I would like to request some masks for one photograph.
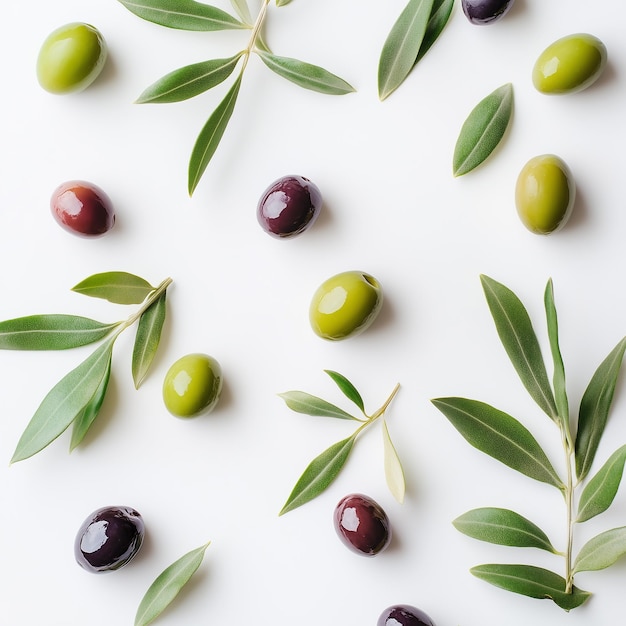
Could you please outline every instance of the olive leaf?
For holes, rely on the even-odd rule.
[[[276,6],[279,7],[284,6],[290,3],[293,0],[276,0]]]
[[[564,610],[569,611],[582,605],[588,600],[591,594],[574,586],[570,591],[566,591],[566,582],[564,578],[546,569],[528,565],[502,564],[487,564],[474,567],[469,571],[476,577],[503,589],[537,599],[551,599]]]
[[[581,494],[578,505],[578,514],[576,518],[576,522],[584,522],[607,510],[612,503],[619,487],[623,475],[624,465],[626,461],[626,444],[614,452],[594,477],[590,479]]]
[[[149,587],[141,601],[135,617],[134,626],[146,626],[151,623],[169,606],[200,566],[210,542],[187,553],[168,566],[154,581]]]
[[[523,384],[531,396],[548,416],[555,420],[557,419],[557,409],[537,337],[526,309],[517,296],[507,287],[485,275],[480,275],[484,293],[501,341]]]
[[[192,98],[218,85],[231,75],[243,54],[243,50],[235,55],[227,58],[210,60],[185,66],[167,74],[144,90],[136,100],[137,104],[152,103],[169,103],[178,102]]]
[[[614,348],[597,369],[584,393],[579,407],[578,428],[575,445],[576,470],[579,481],[585,478],[589,472],[605,427],[612,402],[617,381],[626,348],[626,336]]]
[[[452,12],[454,4],[454,0],[435,0],[432,7],[431,14],[426,29],[415,63],[416,64],[421,60],[439,37],[443,31],[448,22]]]
[[[231,0],[231,4],[234,9],[243,23],[251,26],[253,21],[252,17],[247,0]]]
[[[263,50],[255,50],[257,54],[268,68],[278,75],[306,89],[330,95],[344,95],[356,91],[353,87],[344,80],[321,67],[289,57],[279,56]]]
[[[282,515],[310,501],[322,493],[337,476],[344,466],[359,434],[377,420],[383,416],[383,426],[385,470],[389,489],[400,502],[404,499],[404,473],[384,421],[384,414],[399,388],[397,384],[385,402],[379,409],[370,415],[365,412],[362,396],[353,384],[343,375],[333,370],[324,370],[337,385],[341,392],[361,410],[363,418],[355,417],[334,404],[305,392],[299,391],[290,391],[278,394],[285,402],[288,407],[296,412],[316,416],[322,416],[359,421],[359,425],[351,435],[330,446],[309,463],[297,482],[279,514]]]
[[[161,335],[166,316],[166,291],[139,317],[133,350],[132,361],[132,374],[135,387],[138,388],[146,377],[160,343]]]
[[[471,445],[508,466],[534,479],[554,486],[561,490],[565,487],[543,450],[528,429],[516,419],[484,402],[463,398],[448,397],[433,399],[433,403]]]
[[[511,82],[503,85],[481,100],[469,114],[462,126],[455,147],[453,157],[453,173],[456,177],[464,175],[473,170],[490,156],[504,136],[512,116],[513,106],[513,88]]]
[[[573,573],[577,573],[583,571],[592,571],[604,569],[614,564],[617,560],[626,555],[626,527],[621,527],[606,531],[589,540],[580,550],[574,562],[573,569]]]
[[[466,535],[476,539],[496,544],[517,547],[532,547],[556,553],[547,535],[535,524],[526,518],[511,510],[494,507],[485,507],[471,510],[458,517],[452,522],[456,529]]]
[[[569,420],[569,406],[566,388],[566,380],[564,366],[559,344],[558,331],[558,320],[554,297],[553,281],[549,279],[544,295],[544,301],[546,313],[548,334],[553,361],[553,379],[554,397],[558,415],[561,420]]]
[[[192,31],[213,31],[229,29],[237,29],[250,28],[223,10],[213,6],[191,0],[117,0],[126,8],[137,16],[147,21],[169,28]]]
[[[401,85],[415,65],[427,28],[433,7],[433,0],[410,0],[394,24],[384,43],[379,60],[378,71],[378,92],[380,100],[384,100]]]
[[[83,280],[73,287],[72,291],[88,296],[107,300],[117,304],[141,304],[145,299],[155,288],[142,278],[129,273],[116,271],[95,274]]]
[[[85,317],[60,314],[33,315],[0,322],[0,349],[7,350],[63,350],[83,346],[99,341],[108,335],[118,327],[120,323],[102,323]]]

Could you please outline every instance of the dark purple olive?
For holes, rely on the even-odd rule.
[[[116,570],[127,564],[138,552],[143,542],[145,531],[143,519],[137,511],[127,506],[110,506],[101,508],[92,513],[82,524],[76,536],[74,548],[76,559],[79,565],[89,572],[98,573]]]
[[[470,22],[474,24],[481,25],[489,24],[502,18],[507,13],[514,3],[514,0],[462,0],[461,4],[463,11]]]
[[[429,616],[421,610],[413,606],[407,605],[394,605],[384,610],[378,619],[376,626],[435,626],[435,624]]]
[[[257,219],[264,230],[271,235],[278,238],[288,238],[298,235],[311,226],[317,218],[322,206],[322,197],[318,187],[307,178],[292,175],[283,177],[277,180],[268,187],[260,198],[257,208]]]
[[[343,498],[336,507],[334,515],[334,525],[338,535],[345,545],[352,550],[362,555],[371,556],[377,555],[389,545],[391,538],[391,530],[388,518],[383,509],[373,499],[361,494],[352,494]]]
[[[73,180],[62,184],[54,190],[50,203],[52,213],[58,223],[66,230],[76,235],[84,237],[97,237],[103,235],[113,227],[115,220],[114,210],[110,198],[101,188],[89,182],[78,180]]]

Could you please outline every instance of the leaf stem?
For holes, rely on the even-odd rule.
[[[150,292],[138,310],[130,316],[122,324],[117,332],[117,336],[124,330],[135,323],[141,316],[165,291],[169,285],[174,281],[169,277],[161,282],[152,292]]]
[[[267,10],[270,0],[264,0],[260,9],[254,25],[252,31],[248,44],[245,50],[243,51],[244,57],[241,70],[241,74],[243,74],[249,60],[251,53],[255,46],[260,35],[260,32],[266,16]]]
[[[560,421],[561,429],[561,434],[563,447],[565,452],[567,477],[566,482],[565,495],[567,534],[567,541],[565,555],[565,580],[566,582],[565,593],[572,593],[573,587],[572,554],[573,549],[574,527],[573,511],[574,503],[574,489],[573,466],[574,460],[573,447],[571,441],[571,435],[566,418]]]

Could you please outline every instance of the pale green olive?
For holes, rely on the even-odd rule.
[[[518,214],[523,224],[532,232],[538,234],[549,234],[558,230],[564,226],[572,213],[575,197],[575,184],[570,169],[564,161],[555,155],[547,154],[534,157],[525,164],[518,177],[515,190],[515,201]]]
[[[324,339],[333,340],[341,340],[358,334],[365,330],[374,320],[381,309],[383,298],[381,286],[373,276],[360,271],[346,271],[329,278],[316,290],[310,305],[309,316],[311,325],[315,333]]]
[[[545,94],[564,94],[578,92],[588,87],[598,79],[606,65],[607,57],[607,51],[605,46],[596,36],[582,33],[567,36],[557,40],[550,45],[540,54],[533,68],[532,77],[533,83],[537,90]]]
[[[223,382],[221,366],[213,357],[200,353],[194,353],[183,356],[173,363],[166,374],[163,385],[163,399],[166,407],[171,414],[177,417],[191,417],[210,412],[218,402],[222,388]]]
[[[48,35],[41,47],[37,60],[36,69],[38,81],[45,90],[55,94],[63,94],[82,91],[94,81],[103,69],[107,56],[107,46],[101,33],[94,27],[88,24],[77,22],[73,22],[60,27]]]

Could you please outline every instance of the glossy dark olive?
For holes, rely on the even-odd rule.
[[[336,507],[334,514],[334,525],[338,535],[344,544],[353,551],[366,556],[373,556],[378,554],[388,546],[391,540],[391,529],[388,517],[380,505],[370,498],[362,494],[352,494],[343,498]]]
[[[461,4],[463,11],[467,18],[472,24],[483,25],[489,24],[500,19],[509,11],[515,0],[462,0]]]
[[[259,200],[257,208],[257,219],[264,230],[273,237],[280,238],[290,238],[302,233],[314,223],[318,216],[322,206],[322,196],[318,187],[307,178],[292,175],[279,178],[267,188]]]
[[[376,626],[435,626],[435,624],[429,616],[421,610],[411,605],[394,605],[384,610],[378,619]]]
[[[145,533],[144,523],[140,514],[132,508],[125,506],[108,506],[96,510],[83,522],[76,536],[74,548],[75,557],[79,565],[89,572],[98,573],[117,570],[127,564],[137,553],[142,545]]]
[[[51,196],[50,207],[55,220],[66,230],[81,237],[98,237],[103,235],[111,229],[115,222],[115,212],[109,196],[98,186],[90,182],[79,180],[74,180],[63,183],[56,188]]]

